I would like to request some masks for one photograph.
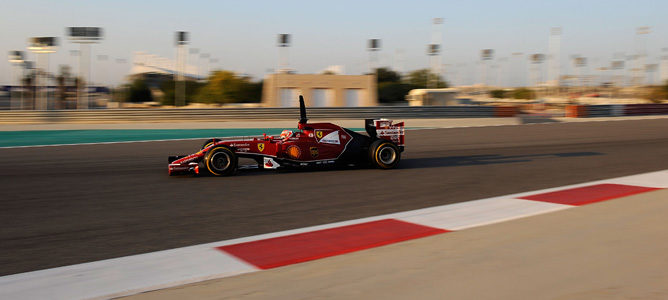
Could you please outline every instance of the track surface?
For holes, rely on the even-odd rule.
[[[668,169],[668,119],[650,120],[423,130],[407,132],[407,149],[399,169],[390,171],[363,169],[305,172],[244,172],[235,177],[218,178],[167,177],[166,155],[194,152],[201,141],[184,141],[7,149],[0,149],[0,221],[0,275],[4,275],[258,234],[507,194],[664,169]]]

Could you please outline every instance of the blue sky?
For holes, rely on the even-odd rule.
[[[498,57],[508,57],[512,52],[543,53],[547,51],[550,27],[563,27],[561,58],[566,73],[568,55],[577,54],[589,57],[592,64],[604,65],[617,52],[633,53],[635,46],[635,27],[650,26],[652,31],[645,39],[650,59],[657,59],[662,48],[668,47],[668,19],[664,17],[668,7],[668,1],[602,1],[596,0],[574,1],[237,1],[3,1],[0,16],[1,51],[24,50],[27,37],[55,35],[61,38],[59,51],[51,56],[51,70],[56,69],[59,64],[74,63],[69,51],[78,47],[63,38],[67,26],[97,26],[105,28],[105,41],[93,47],[94,55],[101,54],[131,60],[134,51],[143,51],[168,57],[174,57],[173,32],[180,29],[191,32],[191,46],[209,53],[220,60],[219,67],[249,74],[259,78],[277,64],[276,33],[293,33],[293,46],[290,50],[290,65],[301,73],[317,72],[330,65],[343,65],[347,74],[358,74],[366,71],[368,56],[365,50],[365,41],[370,38],[382,38],[380,64],[397,67],[395,54],[401,49],[404,71],[427,67],[426,44],[430,43],[432,33],[431,18],[442,16],[443,64],[468,64],[460,68],[460,80],[475,81],[476,63],[481,49],[494,48]],[[121,65],[110,62],[96,63],[93,69],[94,80],[118,83],[129,68],[129,64]],[[0,82],[6,83],[9,78],[9,63],[4,59],[0,64]],[[518,81],[526,67],[517,63],[507,67],[517,73]]]

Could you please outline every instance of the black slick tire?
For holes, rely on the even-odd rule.
[[[234,174],[237,168],[238,163],[238,159],[235,153],[230,148],[226,146],[220,145],[221,146],[216,146],[209,150],[202,161],[203,166],[200,165],[200,169],[204,169],[210,174],[216,176],[228,176]]]
[[[389,140],[379,139],[373,142],[372,142],[369,148],[369,160],[372,166],[382,169],[390,169],[395,168],[400,161],[401,157],[401,152],[397,146]]]
[[[209,139],[204,142],[201,148],[201,149],[205,149],[210,146],[220,141],[220,139],[215,139]]]

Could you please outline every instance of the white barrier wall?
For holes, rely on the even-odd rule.
[[[334,103],[334,95],[333,90],[329,89],[320,88],[312,90],[311,99],[311,103],[310,107],[331,107],[335,106]]]

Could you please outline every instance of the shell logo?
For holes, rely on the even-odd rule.
[[[286,151],[287,155],[292,158],[294,159],[298,159],[300,157],[301,153],[301,151],[299,147],[292,145],[286,149]]]

